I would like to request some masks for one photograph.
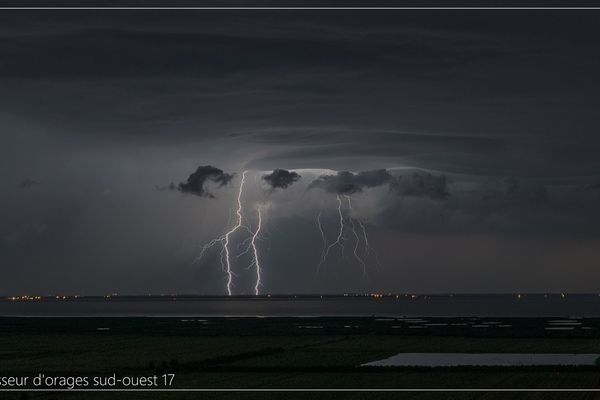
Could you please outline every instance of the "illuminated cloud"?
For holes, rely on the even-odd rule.
[[[346,171],[340,171],[333,175],[323,175],[312,181],[308,188],[311,189],[316,188],[321,189],[329,193],[347,195],[360,192],[365,188],[370,188],[380,186],[389,182],[392,178],[391,174],[385,169],[378,169],[376,170],[364,171],[357,173]]]

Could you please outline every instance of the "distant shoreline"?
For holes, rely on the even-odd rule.
[[[181,300],[224,300],[228,301],[237,300],[321,300],[339,300],[372,299],[376,300],[387,299],[391,300],[406,299],[415,300],[433,298],[462,298],[485,297],[522,298],[531,297],[554,298],[581,297],[600,297],[600,293],[518,293],[513,293],[401,293],[337,294],[280,294],[250,295],[204,295],[182,294],[132,295],[42,295],[0,295],[0,301],[102,301],[106,300],[115,301],[170,301],[174,299]]]
[[[503,317],[507,318],[528,317],[600,317],[600,297],[596,294],[498,294],[480,295],[472,294],[450,295],[376,295],[356,296],[319,295],[241,296],[143,296],[29,297],[3,298],[0,302],[0,316],[49,316],[64,317],[83,316],[122,317],[261,317],[369,317],[373,316],[386,317]]]

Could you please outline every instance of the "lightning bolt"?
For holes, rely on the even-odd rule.
[[[243,219],[241,198],[242,198],[244,184],[245,182],[245,176],[247,171],[243,170],[242,177],[238,193],[237,200],[238,207],[236,211],[237,217],[237,222],[235,226],[229,231],[225,234],[224,238],[225,238],[223,246],[225,250],[226,269],[227,277],[227,291],[229,296],[233,295],[232,294],[231,288],[233,277],[233,273],[231,268],[230,249],[229,251],[230,236],[242,226]]]
[[[237,255],[238,258],[243,255],[248,253],[252,250],[253,259],[246,269],[249,269],[255,266],[256,272],[256,277],[254,289],[255,295],[259,295],[259,289],[262,284],[262,268],[258,252],[257,241],[262,239],[261,235],[262,225],[262,216],[264,205],[257,205],[257,227],[255,231],[251,232],[251,237],[245,239],[241,244],[241,246],[246,246],[244,250]]]
[[[233,272],[232,265],[231,236],[240,229],[245,230],[250,236],[237,245],[237,258],[252,251],[253,259],[248,268],[255,267],[255,280],[254,291],[255,295],[259,295],[262,284],[262,266],[259,255],[258,241],[262,239],[261,232],[263,225],[263,204],[257,206],[257,225],[253,233],[244,223],[244,219],[242,199],[244,195],[244,187],[248,170],[244,170],[241,175],[240,183],[237,195],[236,222],[225,234],[213,239],[204,245],[196,261],[200,260],[208,250],[217,245],[221,246],[219,261],[222,269],[226,275],[226,288],[228,296],[232,295],[233,278],[237,275]],[[373,254],[377,267],[381,266],[377,252],[369,243],[366,227],[361,220],[352,216],[353,208],[350,195],[344,195],[348,205],[347,217],[355,240],[353,251],[353,255],[363,268],[363,274],[366,275],[368,258]],[[316,226],[320,232],[323,243],[320,260],[317,266],[317,275],[319,274],[321,267],[326,261],[333,247],[339,246],[342,257],[344,257],[345,247],[343,243],[345,225],[342,199],[336,195],[339,226],[336,238],[332,243],[328,243],[321,221],[322,209],[316,216]],[[364,243],[364,249],[362,257],[359,253],[359,248],[361,244],[361,238],[357,232],[356,223],[360,226]],[[245,247],[245,251],[239,252],[241,247]]]
[[[320,261],[317,268],[317,274],[318,276],[320,266],[324,261],[324,257],[327,246],[327,240],[323,229],[322,226],[320,218],[323,210],[319,210],[319,213],[317,214],[316,221],[316,225],[321,235],[322,241],[323,241],[323,245],[321,253]]]
[[[339,225],[339,232],[335,242],[334,241],[330,247],[337,244],[341,247],[341,253],[343,257],[344,251],[344,245],[340,242],[343,238],[344,222],[342,211],[342,203],[340,198],[338,194],[336,197],[338,202]]]
[[[331,249],[332,248],[337,245],[340,246],[342,257],[344,254],[344,246],[341,241],[343,240],[344,220],[342,210],[342,202],[338,194],[336,197],[338,204],[339,226],[339,231],[335,241],[330,244],[326,249],[317,267],[317,274],[322,265],[326,260]],[[320,219],[319,221],[319,228],[320,226]]]
[[[358,254],[358,250],[360,243],[360,239],[356,231],[355,226],[354,219],[351,214],[353,209],[351,199],[349,195],[343,195],[346,199],[348,204],[349,213],[349,218],[351,225],[352,232],[355,237],[355,245],[353,251],[353,253],[358,262],[362,265],[363,271],[363,275],[366,275],[366,262]],[[366,238],[366,230],[362,230],[364,231]]]
[[[257,246],[256,241],[259,236],[261,230],[262,224],[262,215],[261,213],[262,207],[258,206],[257,210],[258,218],[258,222],[257,227],[252,237],[251,244],[253,251],[254,259],[253,263],[255,267],[256,273],[256,281],[254,289],[255,291],[255,295],[259,296],[259,289],[261,285],[261,275],[262,271],[261,266],[259,259]]]
[[[241,199],[242,199],[245,180],[247,171],[243,170],[240,185],[238,190],[236,216],[237,214],[237,223],[227,232],[223,235],[212,240],[202,247],[200,254],[196,259],[196,262],[202,258],[206,251],[218,244],[223,245],[220,254],[220,261],[222,269],[224,270],[227,276],[227,280],[226,287],[228,295],[232,296],[232,283],[234,274],[231,267],[231,255],[229,247],[230,241],[230,236],[239,229],[243,228],[249,231],[248,228],[243,225],[243,217],[242,210],[243,208]]]
[[[364,255],[364,259],[366,260],[371,252],[374,255],[377,267],[381,269],[381,263],[380,263],[377,251],[369,244],[367,233],[366,229],[363,223],[359,220],[358,221],[358,222],[362,230],[365,244]]]

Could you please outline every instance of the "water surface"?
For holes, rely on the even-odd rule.
[[[306,317],[315,316],[448,317],[578,317],[600,317],[600,296],[594,295],[574,295],[564,298],[559,295],[529,295],[518,297],[514,295],[443,295],[410,297],[406,296],[374,298],[370,297],[336,297],[226,298],[179,297],[151,298],[138,297],[84,298],[62,300],[46,299],[39,301],[22,301],[0,300],[0,316],[162,316],[185,317],[218,316],[263,316],[267,317],[288,316]]]

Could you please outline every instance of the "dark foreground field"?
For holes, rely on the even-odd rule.
[[[173,388],[600,388],[600,367],[548,368],[411,369],[407,368],[381,369],[358,367],[363,363],[380,359],[402,352],[487,352],[600,353],[600,319],[580,319],[572,330],[552,330],[548,319],[484,319],[436,318],[400,320],[388,318],[59,318],[0,318],[0,376],[35,376],[40,373],[51,376],[147,376],[174,373]],[[61,393],[0,393],[0,399],[236,399],[240,398],[255,399],[333,399],[396,398],[419,399],[507,399],[600,398],[600,393],[551,392],[531,393],[380,393],[358,392],[330,393],[179,393]]]

